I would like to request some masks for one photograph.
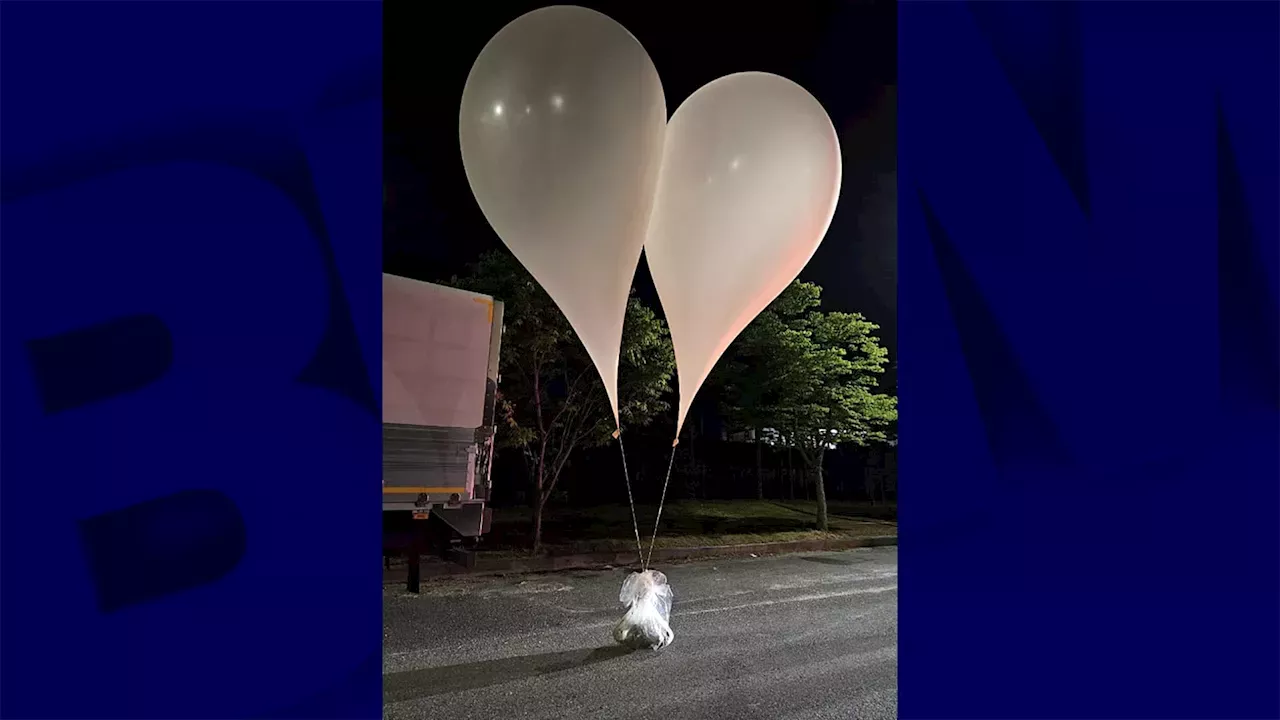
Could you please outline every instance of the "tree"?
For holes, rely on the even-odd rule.
[[[503,301],[505,330],[500,364],[501,378],[497,400],[501,424],[498,438],[501,447],[518,448],[525,458],[533,490],[533,553],[540,552],[543,511],[573,451],[609,442],[615,427],[606,392],[595,367],[562,312],[529,273],[508,252],[496,251],[484,254],[466,278],[454,278],[452,285],[493,296]],[[628,303],[622,341],[619,372],[619,410],[624,426],[643,426],[670,407],[666,400],[675,364],[669,333],[663,320],[634,297]]]
[[[778,432],[777,422],[780,401],[793,393],[788,385],[797,379],[790,366],[807,351],[807,333],[789,326],[787,321],[801,316],[819,304],[820,289],[817,285],[794,281],[740,334],[713,373],[711,383],[721,388],[721,412],[731,427],[752,432],[756,448],[756,490],[758,499],[764,499],[762,450],[766,429]]]
[[[829,527],[822,467],[826,450],[845,442],[863,445],[885,441],[897,418],[896,398],[876,391],[888,356],[875,334],[878,327],[857,313],[819,311],[821,290],[817,285],[796,281],[752,323],[733,352],[734,359],[726,371],[726,397],[739,404],[735,412],[762,427],[773,427],[797,452],[814,477],[819,530]],[[755,391],[746,387],[749,382],[760,383]]]

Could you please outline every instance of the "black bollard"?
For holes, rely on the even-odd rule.
[[[421,557],[416,542],[406,553],[406,560],[408,564],[407,587],[408,592],[417,594],[420,593],[421,575]]]

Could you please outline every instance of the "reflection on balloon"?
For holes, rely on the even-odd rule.
[[[776,75],[755,72],[727,75],[700,88],[677,109],[668,125],[659,182],[644,249],[673,339],[679,382],[678,436],[694,396],[730,343],[803,269],[824,237],[835,210],[840,188],[841,164],[838,139],[829,117],[815,98],[797,84]]]
[[[601,13],[575,6],[552,6],[524,14],[500,30],[481,51],[466,81],[459,117],[461,153],[466,174],[479,206],[499,237],[559,306],[579,336],[602,377],[617,420],[617,368],[625,310],[653,200],[667,118],[663,91],[654,65],[640,44],[625,28]]]

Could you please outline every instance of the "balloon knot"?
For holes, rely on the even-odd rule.
[[[673,448],[677,447],[679,443],[679,439],[677,438],[673,440],[672,445]]]
[[[613,439],[618,439],[620,436],[621,431],[618,427],[612,434]]]

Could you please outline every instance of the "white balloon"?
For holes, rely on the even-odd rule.
[[[668,124],[661,174],[644,249],[673,339],[679,382],[678,436],[693,398],[725,350],[739,333],[794,280],[815,252],[830,225],[839,195],[842,167],[837,134],[826,112],[815,98],[794,82],[769,73],[751,72],[728,75],[703,86],[680,105]]]
[[[617,421],[617,372],[623,322],[653,200],[667,118],[663,91],[655,66],[641,45],[624,27],[599,12],[575,6],[552,6],[524,14],[500,30],[481,51],[465,83],[459,121],[463,166],[477,202],[496,233],[563,311],[600,372]]]

